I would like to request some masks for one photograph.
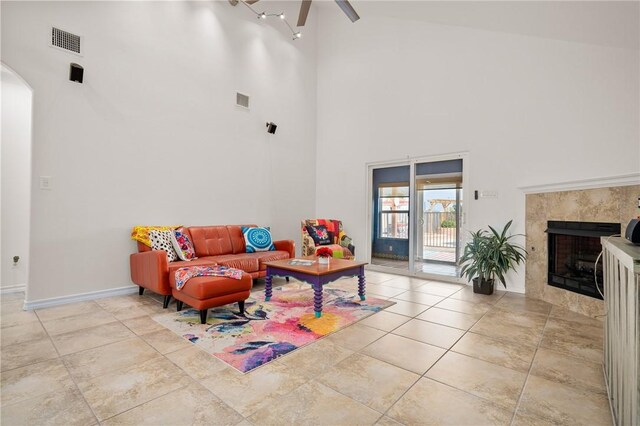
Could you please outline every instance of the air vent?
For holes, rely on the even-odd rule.
[[[249,96],[238,92],[236,94],[236,105],[244,108],[249,108]]]
[[[70,33],[54,27],[52,27],[51,38],[51,46],[59,48],[66,51],[72,52],[79,55],[81,54],[81,37],[77,35]]]

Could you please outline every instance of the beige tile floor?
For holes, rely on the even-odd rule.
[[[602,323],[523,296],[499,291],[491,296],[476,295],[468,287],[368,271],[368,295],[393,300],[398,304],[245,375],[240,373],[159,325],[150,317],[164,312],[157,297],[131,295],[78,303],[30,312],[22,311],[21,293],[1,297],[1,420],[3,425],[63,424],[68,425],[175,425],[208,424],[242,425],[373,424],[527,425],[568,424],[610,425],[611,419],[602,373]],[[341,280],[334,286],[355,289],[354,280]],[[254,290],[260,295],[261,284]]]

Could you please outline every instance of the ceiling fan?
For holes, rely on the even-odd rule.
[[[353,22],[354,22],[360,19],[359,15],[357,13],[351,5],[348,0],[335,0],[335,1],[348,18]],[[313,0],[302,0],[302,2],[297,22],[297,26],[300,27],[305,25],[312,1]],[[228,0],[234,6],[240,1],[242,1],[248,5],[252,5],[260,0]]]

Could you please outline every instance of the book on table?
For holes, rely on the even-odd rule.
[[[290,266],[291,265],[306,266],[310,266],[316,262],[314,260],[302,259],[293,259],[289,261]]]

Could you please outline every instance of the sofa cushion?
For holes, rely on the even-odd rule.
[[[189,231],[191,235],[197,257],[224,255],[233,253],[233,249],[227,226],[199,226],[197,227],[189,227]]]
[[[150,230],[148,234],[151,242],[151,246],[153,250],[161,250],[167,252],[167,257],[169,262],[173,262],[179,259],[177,254],[173,246],[172,240],[173,236],[173,230]]]
[[[251,290],[252,286],[252,280],[250,274],[243,274],[242,279],[238,280],[225,277],[216,277],[212,276],[196,277],[189,279],[179,292],[198,300],[204,300],[222,296]],[[175,282],[172,282],[172,287],[175,288]]]
[[[251,253],[247,253],[246,256],[258,259],[259,265],[259,270],[266,270],[266,265],[263,263],[267,262],[286,259],[290,258],[289,252],[280,250],[275,251],[263,252]]]
[[[247,253],[270,251],[276,250],[275,249],[269,228],[263,227],[243,227],[242,231],[244,235],[246,250]]]
[[[259,262],[257,258],[253,258],[245,254],[239,255],[232,255],[225,255],[215,256],[211,257],[217,264],[242,270],[246,272],[255,272],[259,270]]]
[[[245,239],[241,228],[248,227],[256,227],[256,225],[228,225],[227,227],[231,241],[234,254],[244,253],[246,252]]]

